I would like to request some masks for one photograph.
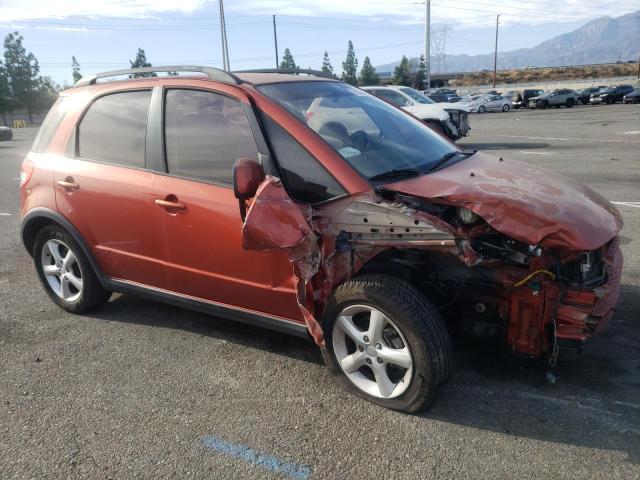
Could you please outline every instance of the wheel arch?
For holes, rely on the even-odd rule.
[[[32,254],[36,236],[41,229],[49,225],[55,225],[65,230],[78,244],[89,261],[94,272],[104,288],[109,288],[109,282],[84,238],[71,222],[59,213],[53,210],[46,208],[36,208],[29,211],[23,218],[21,222],[21,236],[23,244],[31,257]]]

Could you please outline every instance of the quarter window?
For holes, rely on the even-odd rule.
[[[46,151],[60,125],[64,119],[68,110],[67,106],[70,101],[70,97],[59,97],[51,108],[42,124],[34,141],[32,151],[38,153],[42,153]]]
[[[171,174],[232,185],[232,168],[235,161],[242,156],[258,160],[258,151],[245,110],[240,101],[212,92],[193,90],[171,89],[166,93],[165,124],[165,147],[168,170]]]
[[[78,130],[78,140],[77,153],[80,158],[92,159],[127,166],[143,168],[145,164],[145,138],[148,113],[151,94],[149,90],[109,94],[99,98],[91,105],[81,121]]]
[[[261,113],[261,117],[285,183],[292,198],[300,202],[314,204],[342,195],[346,193],[343,189],[324,167],[278,124],[265,114]]]

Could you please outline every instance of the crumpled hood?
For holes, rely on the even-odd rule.
[[[445,121],[450,118],[449,113],[439,106],[432,104],[417,104],[404,107],[402,108],[415,116],[421,119],[436,119],[441,121]]]
[[[613,205],[600,195],[584,185],[550,171],[517,161],[500,159],[480,152],[467,159],[437,172],[386,185],[385,189],[425,199],[443,199],[472,210],[499,232],[527,244],[575,250],[592,250],[600,247],[617,235],[623,225],[621,214]]]

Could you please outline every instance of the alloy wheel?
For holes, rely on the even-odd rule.
[[[332,334],[333,348],[338,364],[351,383],[365,393],[378,398],[389,399],[397,397],[406,391],[410,384],[413,372],[413,358],[405,337],[391,319],[378,309],[365,305],[351,305],[341,311],[336,320]]]
[[[50,239],[43,246],[41,254],[41,264],[44,275],[51,290],[59,297],[68,302],[75,302],[82,295],[83,287],[83,278],[81,269],[76,254],[63,242],[56,239]]]

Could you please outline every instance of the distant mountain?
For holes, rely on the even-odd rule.
[[[523,49],[507,52],[498,52],[498,69],[520,68],[530,65],[539,66],[558,66],[597,63],[612,63],[619,59],[624,62],[631,60],[637,60],[640,53],[640,26],[639,11],[615,18],[603,17],[590,21],[572,32],[563,34],[541,43],[530,49]],[[485,69],[493,70],[493,53],[477,55],[446,55],[447,72],[460,72],[479,71]],[[398,62],[376,66],[376,70],[381,73],[393,71]],[[435,72],[435,60],[432,56],[432,72]],[[411,62],[416,62],[415,57]]]

